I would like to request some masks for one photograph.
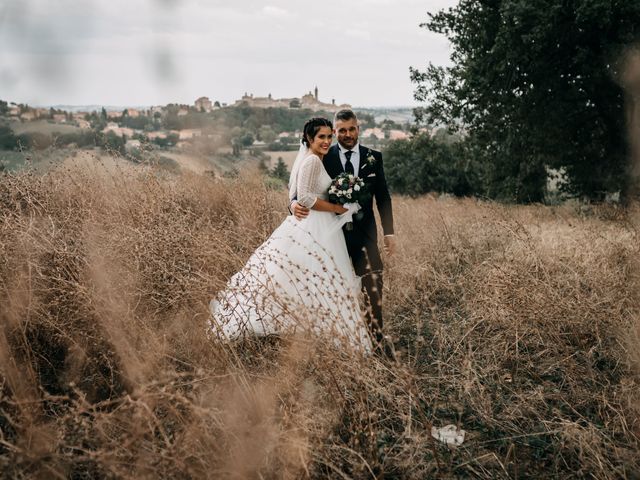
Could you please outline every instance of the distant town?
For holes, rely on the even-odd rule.
[[[173,159],[180,164],[194,165],[192,161],[182,162],[187,157],[208,158],[207,165],[214,165],[220,172],[225,164],[232,170],[243,159],[258,159],[265,168],[273,169],[280,163],[283,178],[285,167],[290,167],[301,138],[300,128],[311,115],[323,115],[331,118],[338,110],[352,107],[346,103],[337,103],[334,98],[327,102],[320,100],[319,91],[317,86],[300,97],[275,98],[270,94],[259,96],[247,92],[239,99],[229,104],[220,102],[203,95],[190,104],[171,103],[166,105],[145,107],[65,106],[40,107],[0,100],[0,169],[19,169],[29,152],[57,151],[61,155],[66,151],[96,149],[105,154],[123,156],[136,161],[143,161],[151,155],[160,155],[168,162]],[[412,134],[412,108],[398,108],[394,109],[356,109],[360,120],[362,142],[374,148],[383,148],[391,141],[409,139]]]
[[[133,140],[136,135],[144,134],[150,141],[167,138],[171,135],[177,135],[178,142],[188,140],[203,134],[202,128],[192,128],[164,130],[154,128],[158,122],[123,122],[124,118],[132,119],[145,117],[152,118],[164,117],[172,114],[178,117],[185,117],[194,112],[207,113],[230,107],[277,108],[292,110],[310,110],[314,112],[334,113],[341,109],[352,107],[348,103],[336,104],[335,98],[329,103],[320,101],[318,87],[300,97],[284,98],[273,98],[271,94],[263,98],[247,93],[230,105],[212,100],[205,96],[196,99],[192,105],[172,104],[165,106],[155,106],[144,109],[128,108],[121,110],[111,110],[101,107],[101,111],[70,111],[53,108],[39,108],[13,103],[8,104],[7,117],[11,120],[18,120],[25,122],[40,120],[48,120],[54,123],[64,125],[74,125],[81,129],[94,129],[96,115],[107,121],[101,131],[106,134],[110,133]],[[381,140],[407,139],[406,128],[389,128],[370,126],[360,131],[363,138]],[[296,131],[278,132],[280,138],[298,135]],[[134,128],[125,124],[133,124],[144,124],[143,128]],[[265,142],[259,138],[254,144],[258,147]],[[136,146],[135,142],[129,146]]]

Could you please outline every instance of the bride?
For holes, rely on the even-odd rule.
[[[210,304],[213,331],[218,336],[226,340],[253,334],[261,336],[276,333],[312,333],[327,337],[338,344],[349,345],[359,350],[370,351],[371,343],[359,303],[360,280],[354,273],[341,228],[359,209],[359,204],[348,204],[344,207],[327,201],[327,193],[331,180],[321,161],[331,145],[333,124],[325,118],[312,118],[304,125],[302,143],[291,172],[289,183],[289,198],[297,198],[298,203],[311,209],[309,216],[301,221],[290,215],[251,256],[245,266],[229,280],[226,288]]]

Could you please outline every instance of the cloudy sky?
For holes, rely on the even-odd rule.
[[[432,34],[418,25],[427,19],[427,13],[455,5],[457,0],[327,0],[319,1],[281,0],[115,0],[0,0],[0,99],[37,105],[150,105],[174,102],[191,103],[200,96],[231,103],[246,91],[260,97],[271,93],[275,98],[300,96],[318,86],[321,100],[363,106],[389,106],[414,105],[408,70],[410,66],[422,68],[430,61],[437,64],[448,64],[449,46],[444,37]]]

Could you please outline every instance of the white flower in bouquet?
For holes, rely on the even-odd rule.
[[[333,180],[331,185],[328,189],[329,197],[329,201],[343,205],[349,203],[357,203],[361,206],[371,197],[364,180],[352,174],[342,173]],[[360,211],[353,215],[353,220],[361,220],[364,212]],[[345,230],[353,230],[353,222],[350,221],[345,224]]]

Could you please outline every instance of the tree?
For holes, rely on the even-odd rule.
[[[430,192],[450,193],[459,196],[467,196],[477,194],[482,191],[480,170],[481,166],[476,163],[468,150],[467,144],[459,139],[455,140],[439,141],[425,133],[421,133],[408,140],[398,140],[390,142],[385,150],[385,175],[391,190],[397,193],[415,196]]]
[[[468,133],[470,144],[486,167],[487,195],[522,202],[543,200],[548,167],[564,168],[568,176],[567,191],[599,200],[605,193],[623,189],[627,156],[624,122],[623,92],[615,80],[619,73],[619,58],[625,46],[640,38],[640,3],[605,0],[587,0],[580,2],[561,0],[461,0],[458,6],[429,15],[429,21],[421,25],[431,31],[446,35],[452,46],[452,67],[438,67],[430,64],[424,72],[411,68],[411,80],[418,85],[414,97],[427,105],[416,111],[417,121],[428,123],[443,123],[452,128],[462,128]]]
[[[240,140],[237,138],[233,138],[232,141],[232,155],[235,156],[240,156],[241,151],[241,147]]]
[[[51,146],[53,141],[51,136],[41,132],[26,132],[21,134],[16,137],[17,148],[20,149],[40,150],[44,150]]]
[[[126,140],[124,136],[118,136],[114,131],[109,131],[101,137],[100,145],[109,153],[113,155],[125,155],[125,148]]]
[[[377,126],[376,125],[375,116],[370,113],[362,112],[358,111],[357,113],[359,125],[361,130],[369,128],[373,128]]]
[[[275,132],[270,125],[264,125],[259,128],[258,133],[258,138],[262,141],[266,143],[272,143],[277,137]]]
[[[17,138],[12,130],[9,126],[5,125],[0,125],[0,149],[5,150],[14,150],[17,146]]]
[[[286,165],[282,157],[278,157],[277,164],[273,169],[271,173],[272,176],[286,182],[289,180],[289,176],[290,174]]]
[[[245,147],[250,147],[254,142],[254,136],[250,133],[247,132],[239,138],[240,144]]]
[[[265,174],[269,173],[269,171],[266,163],[266,159],[264,156],[260,156],[259,159],[258,167],[259,171],[263,174]]]

